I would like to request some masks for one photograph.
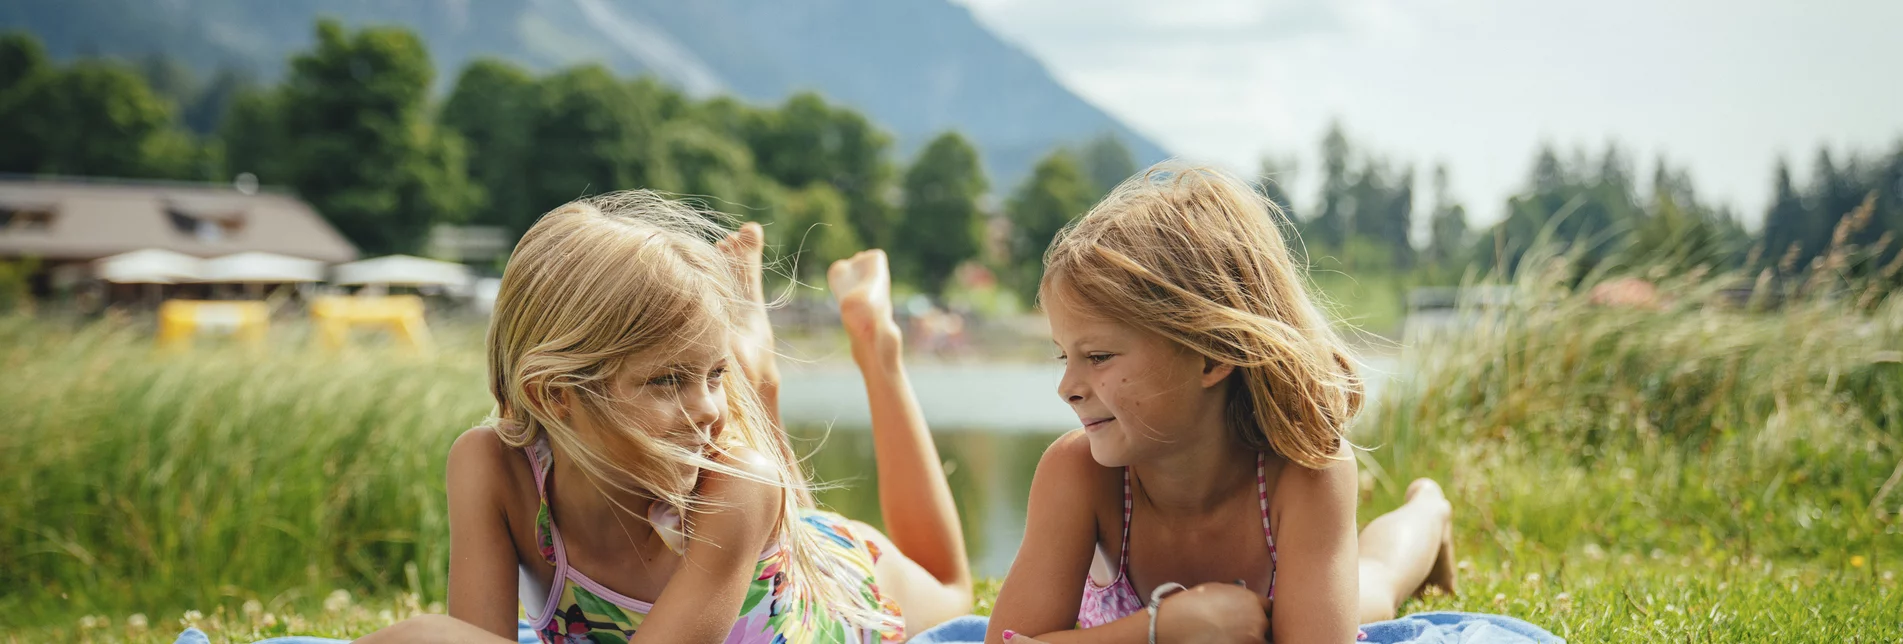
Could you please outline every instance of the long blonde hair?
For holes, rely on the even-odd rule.
[[[1227,425],[1246,446],[1276,453],[1301,466],[1317,470],[1335,459],[1345,438],[1345,427],[1362,405],[1362,384],[1346,346],[1311,299],[1304,270],[1296,263],[1279,228],[1287,216],[1241,181],[1218,170],[1165,161],[1125,181],[1084,216],[1062,229],[1046,253],[1041,297],[1056,285],[1089,315],[1118,320],[1158,334],[1213,361],[1236,368],[1228,380]]]
[[[492,423],[505,444],[521,448],[547,438],[555,455],[572,460],[596,489],[644,495],[679,508],[687,518],[706,503],[678,485],[677,473],[689,466],[782,487],[775,539],[785,554],[791,592],[827,609],[828,617],[873,630],[886,630],[898,624],[865,597],[863,573],[856,577],[843,566],[827,565],[816,533],[800,528],[800,511],[813,505],[810,488],[782,429],[772,425],[757,392],[744,377],[726,378],[727,403],[722,430],[709,455],[664,439],[633,424],[617,407],[611,384],[633,356],[653,351],[680,350],[688,342],[733,329],[744,308],[732,261],[711,244],[727,233],[728,218],[644,190],[614,193],[571,202],[544,215],[522,236],[505,270],[488,333],[488,381],[497,406]],[[733,446],[747,446],[773,462],[775,477],[768,480],[721,463],[716,456]],[[557,402],[568,402],[567,409],[596,419],[616,446],[615,458],[605,458],[600,441],[577,433]]]

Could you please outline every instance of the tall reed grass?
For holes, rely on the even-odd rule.
[[[1604,279],[1573,284],[1560,260],[1548,272],[1527,271],[1513,286],[1513,303],[1464,313],[1473,324],[1462,334],[1425,337],[1406,349],[1411,370],[1375,406],[1359,434],[1365,470],[1381,493],[1392,499],[1412,476],[1429,475],[1451,483],[1451,495],[1486,536],[1504,547],[1523,543],[1545,552],[1667,552],[1675,555],[1754,556],[1835,566],[1863,556],[1903,562],[1903,488],[1903,298],[1841,297],[1848,289],[1797,294],[1772,307],[1727,288],[1749,277],[1687,275],[1659,281],[1658,297],[1635,305],[1596,304],[1589,291]]]
[[[155,352],[147,328],[107,322],[72,329],[24,318],[0,320],[0,452],[8,455],[0,471],[0,623],[108,609],[198,607],[249,599],[318,596],[340,586],[374,592],[404,590],[440,598],[446,567],[444,456],[451,440],[488,411],[479,353],[463,342],[423,356],[365,350],[329,355],[294,344],[256,353],[239,347],[206,346],[177,354]]]

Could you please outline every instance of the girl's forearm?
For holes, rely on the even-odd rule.
[[[970,574],[962,536],[962,529],[941,461],[902,364],[896,328],[876,339],[854,344],[852,352],[865,381],[873,429],[881,506],[888,537],[909,557],[944,583],[964,583]]]
[[[1043,634],[1021,633],[1035,637],[1035,642],[1045,644],[1077,644],[1094,643],[1117,644],[1144,644],[1148,642],[1149,617],[1145,610],[1133,614],[1106,624],[1087,629],[1061,630]],[[1015,637],[1007,643],[1003,639],[991,640],[992,644],[1018,644],[1027,640],[1022,637]]]

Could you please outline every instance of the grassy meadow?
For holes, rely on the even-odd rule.
[[[1667,297],[1657,308],[1608,308],[1534,274],[1517,285],[1520,300],[1506,309],[1470,312],[1474,323],[1465,334],[1426,337],[1403,349],[1404,368],[1359,422],[1364,522],[1397,504],[1408,480],[1421,475],[1440,479],[1455,505],[1462,592],[1412,602],[1404,611],[1449,609],[1513,614],[1577,642],[1903,641],[1903,408],[1903,301],[1836,295],[1796,298],[1773,310],[1721,306],[1712,281],[1664,284]],[[245,641],[278,634],[356,635],[416,612],[441,610],[447,549],[442,462],[451,440],[487,411],[477,333],[443,333],[438,350],[420,355],[371,349],[324,355],[291,336],[265,352],[208,344],[180,354],[153,351],[149,329],[123,320],[76,324],[0,318],[0,450],[10,456],[0,471],[0,641],[170,641],[185,622],[205,627],[216,641]]]
[[[1429,597],[1403,610],[1441,609],[1508,613],[1540,624],[1575,642],[1903,641],[1903,520],[1903,326],[1903,297],[1882,302],[1853,289],[1791,301],[1774,311],[1724,305],[1717,281],[1666,283],[1657,309],[1595,307],[1587,296],[1530,277],[1516,289],[1522,299],[1509,310],[1473,313],[1479,321],[1465,337],[1421,338],[1407,350],[1414,370],[1373,406],[1362,428],[1363,519],[1399,503],[1399,494],[1414,476],[1442,480],[1455,506],[1457,542],[1466,583],[1459,597]]]

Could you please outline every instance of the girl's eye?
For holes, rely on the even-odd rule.
[[[728,368],[723,367],[713,370],[709,375],[708,380],[710,383],[717,384],[721,381],[728,372]]]
[[[1113,354],[1092,354],[1085,357],[1094,364],[1101,364],[1111,358]]]
[[[652,386],[676,386],[682,382],[682,378],[680,374],[668,374],[651,379],[646,384]]]

